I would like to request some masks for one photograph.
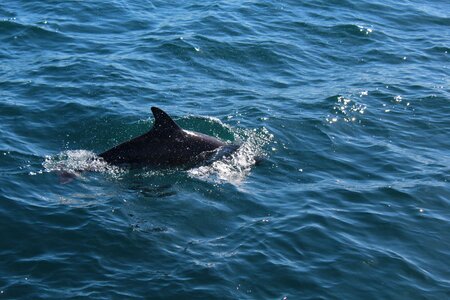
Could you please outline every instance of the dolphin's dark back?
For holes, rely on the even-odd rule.
[[[176,124],[170,116],[162,110],[156,107],[152,107],[152,111],[155,119],[153,127],[149,132],[116,146],[98,155],[107,162],[113,164],[135,164],[155,166],[177,166],[197,163],[207,159],[217,149],[226,145],[225,143],[213,137],[200,133],[184,130]]]

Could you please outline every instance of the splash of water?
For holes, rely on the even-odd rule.
[[[264,149],[264,146],[273,140],[273,135],[269,133],[266,127],[258,130],[245,130],[235,133],[236,139],[242,141],[242,145],[232,154],[216,161],[209,165],[199,167],[188,170],[189,176],[199,179],[219,183],[230,183],[236,185],[240,185],[250,173],[251,169],[256,163],[267,155]]]
[[[44,162],[42,164],[46,172],[56,172],[68,176],[72,175],[73,176],[79,177],[81,173],[86,171],[106,173],[107,174],[116,177],[124,173],[125,170],[116,166],[110,165],[98,157],[94,152],[86,150],[68,150],[59,153],[53,156],[46,156]]]

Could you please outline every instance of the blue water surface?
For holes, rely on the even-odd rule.
[[[0,298],[9,299],[450,299],[450,59],[450,4],[445,1],[336,1],[72,1],[2,0],[0,10]],[[96,154],[150,129],[153,124],[150,106],[162,107],[183,127],[243,145],[233,156],[190,169],[165,169],[113,167],[95,159]]]

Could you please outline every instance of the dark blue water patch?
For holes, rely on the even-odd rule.
[[[11,44],[11,50],[20,51],[32,51],[36,49],[48,49],[48,45],[57,45],[54,50],[59,50],[61,46],[72,41],[69,37],[57,31],[45,27],[40,24],[26,25],[18,23],[16,20],[8,20],[6,21],[0,21],[0,28],[2,28],[2,35],[1,40]]]

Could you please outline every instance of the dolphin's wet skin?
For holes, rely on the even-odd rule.
[[[214,137],[197,132],[182,129],[167,113],[156,107],[151,108],[155,119],[153,127],[146,133],[116,146],[98,155],[106,162],[115,165],[122,165],[122,164],[159,167],[169,167],[192,166],[210,163],[225,156],[229,155],[239,148],[239,145],[226,143]]]
[[[42,165],[44,169],[38,172],[54,172],[58,175],[60,183],[69,183],[78,178],[84,180],[86,175],[92,172],[105,174],[109,178],[122,180],[128,176],[134,177],[153,178],[166,177],[170,174],[178,174],[184,178],[188,177],[216,183],[228,183],[238,186],[244,181],[253,166],[257,164],[265,155],[264,146],[272,140],[273,136],[263,128],[262,130],[231,128],[232,137],[226,138],[235,142],[229,142],[198,132],[183,129],[161,109],[154,107],[152,111],[155,119],[153,126],[148,132],[114,147],[100,154],[84,149],[74,149],[66,150],[54,155],[47,155]],[[212,121],[218,126],[227,127],[219,121]]]

